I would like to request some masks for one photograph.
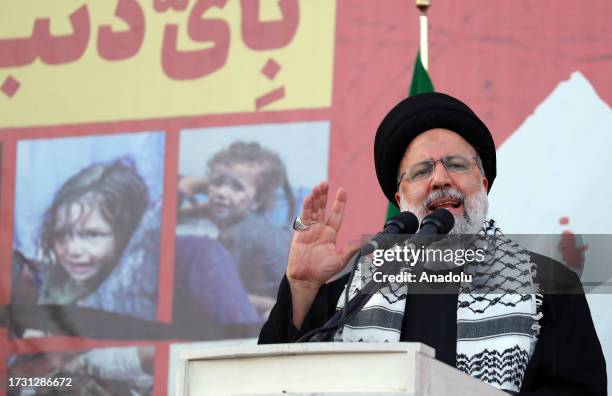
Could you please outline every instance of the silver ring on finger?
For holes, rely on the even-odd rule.
[[[315,224],[317,222],[315,221],[310,221],[310,224],[304,224],[299,215],[294,221],[293,224],[292,228],[297,231],[304,231],[309,229],[311,225]]]

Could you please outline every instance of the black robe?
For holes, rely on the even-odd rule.
[[[607,382],[604,356],[592,321],[587,303],[577,276],[563,265],[547,257],[532,252],[532,259],[537,265],[537,281],[544,295],[542,309],[543,317],[540,321],[541,329],[535,349],[525,372],[520,395],[558,396],[573,395],[607,395]],[[438,360],[455,367],[456,347],[457,294],[409,294],[407,298],[404,318],[400,337],[400,341],[420,342],[434,348]],[[286,276],[281,282],[276,303],[260,333],[259,344],[287,343],[294,342],[304,334],[323,325],[335,312],[337,303],[344,289],[348,274],[321,287],[299,331],[292,323],[292,306],[290,289]]]

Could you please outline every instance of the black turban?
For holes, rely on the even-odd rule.
[[[467,105],[457,99],[442,93],[426,93],[408,97],[397,104],[384,118],[377,131],[374,146],[374,156],[376,172],[379,183],[388,200],[396,206],[395,195],[397,188],[398,168],[409,143],[418,135],[430,129],[441,128],[447,129],[457,133],[470,143],[481,158],[485,175],[488,180],[489,191],[496,176],[496,153],[493,139],[487,127]]]

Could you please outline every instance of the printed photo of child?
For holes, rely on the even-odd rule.
[[[217,128],[183,131],[181,135],[178,193],[177,239],[195,235],[203,235],[217,240],[229,253],[250,302],[262,319],[266,318],[275,301],[277,289],[286,269],[289,242],[292,234],[291,226],[295,213],[305,194],[319,179],[324,179],[327,172],[327,147],[322,143],[312,150],[303,150],[312,139],[322,142],[328,142],[328,123],[314,122],[312,123],[274,124]],[[177,270],[180,261],[177,255]]]
[[[39,195],[40,200],[29,210],[19,203],[19,196],[28,190],[27,179],[40,179],[52,175],[38,174],[27,175],[26,169],[43,166],[28,163],[28,156],[19,154],[35,150],[27,146],[18,153],[18,169],[16,204],[12,299],[12,304],[73,305],[103,310],[151,320],[156,318],[161,216],[161,191],[159,184],[163,174],[163,156],[150,163],[151,158],[138,151],[158,151],[163,145],[163,134],[146,133],[120,136],[67,139],[64,143],[59,138],[52,143],[92,154],[92,145],[97,147],[100,154],[81,159],[81,163],[90,163],[79,168],[55,188],[46,189],[52,194],[46,199]],[[142,168],[150,175],[153,168],[157,175],[154,184],[143,176]],[[29,141],[21,144],[40,145],[41,141]]]
[[[240,275],[252,303],[261,313],[270,308],[278,283],[282,277],[286,264],[290,234],[287,227],[282,228],[272,224],[265,215],[274,206],[277,190],[281,189],[291,214],[295,211],[294,197],[286,173],[284,165],[277,154],[255,142],[235,141],[227,148],[219,151],[209,160],[206,175],[199,177],[183,177],[179,182],[179,192],[183,194],[184,204],[179,212],[181,217],[201,217],[210,219],[218,228],[218,239],[229,251],[237,264]],[[198,203],[194,196],[199,193],[206,194],[209,199],[204,203]]]

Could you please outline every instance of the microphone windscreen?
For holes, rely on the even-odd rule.
[[[454,216],[446,209],[442,208],[438,208],[431,213],[423,222],[424,224],[428,218],[431,221],[436,223],[439,228],[439,232],[442,234],[446,234],[450,232],[454,226]]]
[[[417,217],[411,212],[407,211],[403,211],[398,215],[388,220],[385,224],[385,228],[391,225],[395,225],[399,229],[398,234],[411,234],[415,233],[419,226],[419,222]]]

